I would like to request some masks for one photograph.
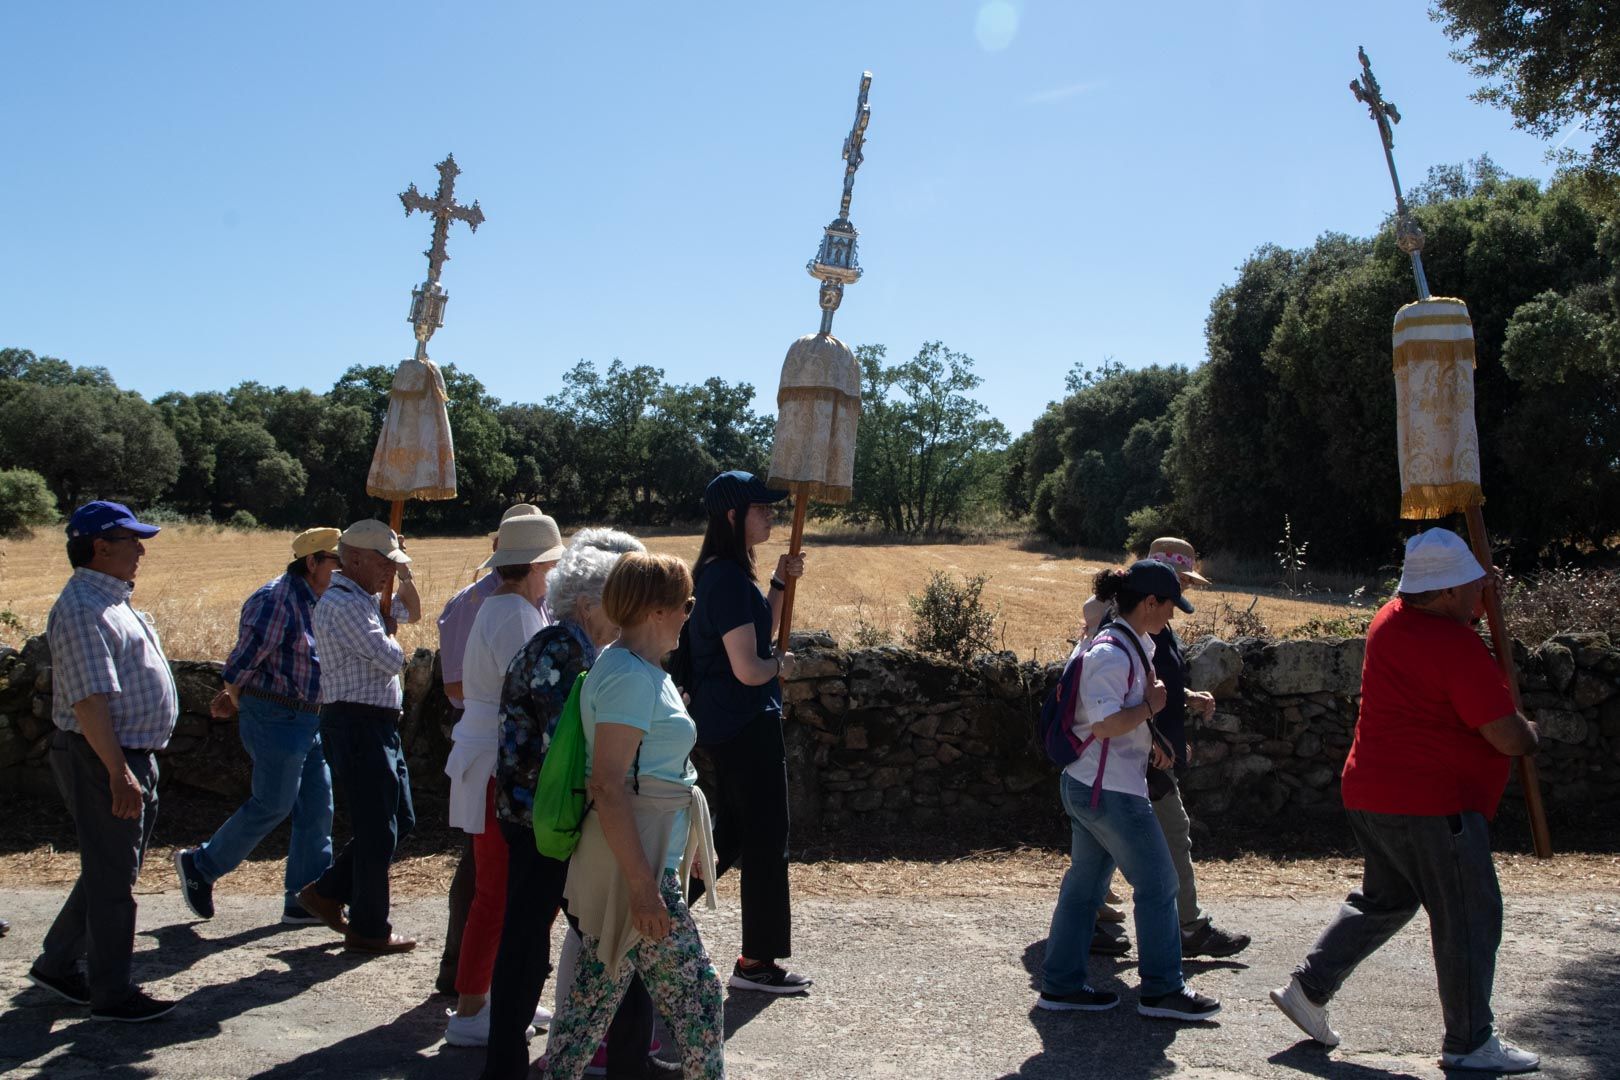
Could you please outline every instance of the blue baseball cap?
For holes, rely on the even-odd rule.
[[[706,512],[713,516],[721,515],[730,510],[743,510],[754,503],[774,503],[790,496],[789,490],[768,488],[759,478],[745,471],[733,470],[719,474],[710,481],[703,494],[702,503]]]
[[[67,524],[67,534],[70,539],[95,536],[115,528],[124,528],[140,538],[148,538],[161,531],[158,526],[140,522],[125,505],[114,502],[97,500],[83,505],[74,511]]]
[[[1143,596],[1152,596],[1173,601],[1178,609],[1189,614],[1194,612],[1194,606],[1184,597],[1179,577],[1175,569],[1167,564],[1150,559],[1144,559],[1135,563],[1127,570],[1123,587]]]

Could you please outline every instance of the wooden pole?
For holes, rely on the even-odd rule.
[[[1517,759],[1518,776],[1525,800],[1531,829],[1534,853],[1539,858],[1547,859],[1554,855],[1540,787],[1538,771],[1533,755],[1524,755]],[[1506,678],[1515,709],[1523,712],[1511,641],[1503,621],[1501,599],[1493,576],[1488,577],[1484,597],[1484,604],[1495,656]],[[1494,565],[1480,506],[1472,505],[1465,512],[1471,547],[1476,558],[1487,571]]]
[[[778,648],[785,653],[789,648],[792,618],[797,578],[790,575],[787,578],[781,613]],[[804,525],[808,499],[803,493],[794,493],[794,514],[790,538],[789,557],[796,556],[801,552]]]
[[[391,561],[380,599],[380,611],[386,628],[391,616],[395,582],[394,565]],[[394,499],[391,504],[389,525],[397,537],[402,527],[404,500]]]

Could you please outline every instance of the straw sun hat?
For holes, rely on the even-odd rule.
[[[558,560],[566,549],[557,524],[551,516],[537,513],[510,517],[502,521],[498,533],[498,549],[481,565],[481,569]]]
[[[1182,539],[1171,537],[1163,537],[1154,540],[1150,546],[1147,558],[1171,566],[1184,581],[1200,585],[1210,584],[1208,579],[1197,571],[1199,560],[1195,548],[1188,542]]]

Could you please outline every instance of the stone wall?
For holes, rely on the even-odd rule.
[[[900,829],[1010,835],[1028,821],[1052,822],[1056,774],[1033,741],[1033,716],[1058,673],[1056,666],[1018,662],[1010,653],[985,656],[961,669],[895,646],[843,651],[823,632],[794,635],[799,662],[785,688],[791,797],[797,828],[834,836],[879,838]],[[1339,812],[1338,776],[1354,728],[1363,644],[1358,638],[1286,641],[1205,641],[1191,651],[1192,686],[1215,692],[1219,707],[1210,721],[1191,730],[1192,769],[1184,784],[1189,808],[1205,825],[1260,826]],[[1517,648],[1526,708],[1540,724],[1544,741],[1537,757],[1548,807],[1556,818],[1620,797],[1620,648],[1602,634],[1558,637],[1531,651]],[[20,651],[0,648],[0,789],[55,797],[45,753],[49,735],[49,657],[43,639],[33,639]],[[246,793],[249,769],[233,723],[207,717],[207,703],[219,686],[219,664],[181,660],[175,664],[183,715],[163,762],[165,780],[233,797]],[[443,794],[448,712],[432,652],[420,649],[408,664],[404,740],[418,791]],[[1513,784],[1502,808],[1509,818],[1523,813]]]

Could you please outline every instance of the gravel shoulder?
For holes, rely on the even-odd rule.
[[[733,1078],[958,1077],[1315,1077],[1372,1080],[1379,1077],[1438,1077],[1439,1016],[1424,917],[1420,917],[1354,975],[1333,1008],[1345,1045],[1330,1054],[1306,1041],[1266,1000],[1335,910],[1338,899],[1317,888],[1304,895],[1261,895],[1274,889],[1212,890],[1222,922],[1254,933],[1255,943],[1239,960],[1187,963],[1193,984],[1225,1002],[1218,1023],[1193,1026],[1145,1020],[1133,1012],[1135,967],[1103,961],[1094,980],[1125,994],[1125,1006],[1107,1014],[1047,1014],[1031,1007],[1056,878],[1044,867],[1028,885],[975,896],[950,895],[973,888],[974,866],[944,864],[902,894],[863,895],[859,885],[800,896],[796,908],[796,964],[818,979],[814,993],[797,1001],[734,993],[727,999],[728,1071]],[[445,999],[428,997],[446,918],[442,898],[406,897],[397,904],[396,927],[421,939],[423,947],[404,957],[369,959],[345,954],[324,928],[280,928],[274,896],[220,894],[216,919],[197,924],[172,889],[142,891],[136,951],[136,978],[182,1000],[182,1008],[163,1021],[139,1026],[97,1024],[26,983],[23,976],[63,895],[61,888],[29,886],[0,891],[0,910],[14,925],[0,948],[0,1071],[21,1077],[472,1077],[482,1056],[441,1045]],[[1507,926],[1498,966],[1496,1009],[1502,1030],[1543,1056],[1545,1076],[1592,1078],[1614,1076],[1620,1053],[1620,1006],[1611,991],[1620,962],[1620,903],[1608,880],[1596,888],[1515,889],[1507,872]],[[728,962],[740,938],[734,887],[723,889],[720,911],[698,913],[712,955]]]

